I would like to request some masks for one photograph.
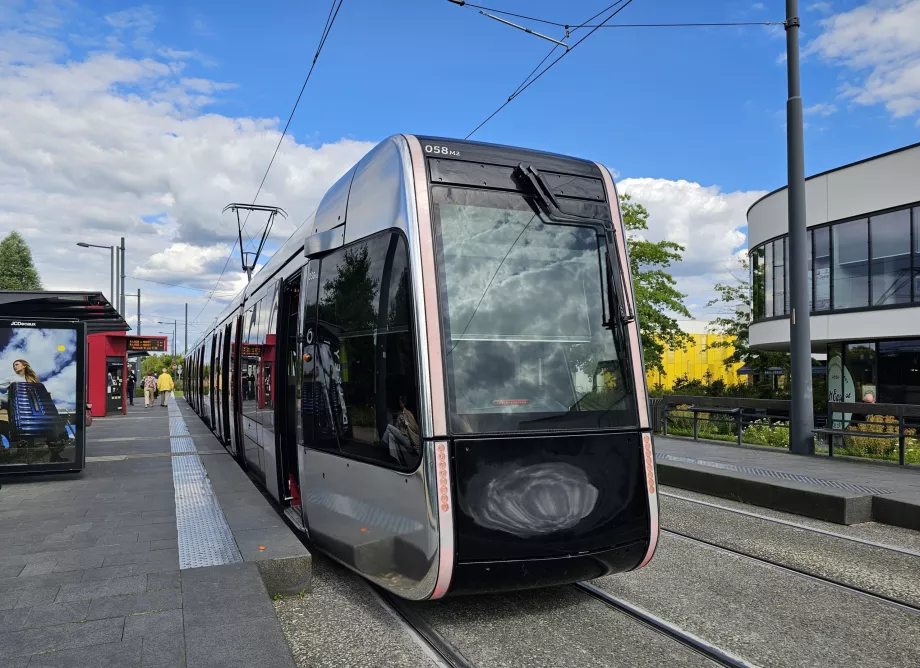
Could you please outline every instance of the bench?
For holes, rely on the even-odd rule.
[[[832,437],[827,439],[828,449],[828,456],[833,457],[834,440],[833,436],[867,437],[876,438],[897,438],[899,442],[899,456],[900,464],[904,466],[905,450],[905,437],[903,425],[900,425],[898,433],[860,432],[856,432],[844,429],[824,428],[819,428],[812,430],[815,435],[821,434],[830,436]]]

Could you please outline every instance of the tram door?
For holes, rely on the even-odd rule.
[[[276,380],[274,389],[283,396],[275,397],[276,425],[279,450],[279,467],[284,498],[300,513],[300,499],[301,493],[299,479],[298,451],[303,442],[300,425],[301,397],[301,360],[307,356],[307,343],[301,343],[300,329],[301,291],[302,274],[298,273],[285,280],[282,286],[278,318],[278,332],[274,366],[277,372],[283,371],[283,377]],[[272,388],[266,380],[266,391],[271,392]],[[266,364],[266,373],[271,373],[271,368]],[[309,266],[303,275],[309,275]]]

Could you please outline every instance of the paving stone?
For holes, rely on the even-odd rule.
[[[8,632],[21,630],[28,627],[27,620],[32,609],[30,608],[17,608],[13,609],[0,611],[0,634],[5,634]]]
[[[22,591],[0,591],[0,611],[12,609],[16,606],[21,595]]]
[[[178,549],[178,542],[177,538],[165,538],[167,539],[151,540],[150,543],[150,550],[158,550],[174,548]]]
[[[117,642],[74,649],[56,651],[33,656],[28,668],[138,668],[141,664],[141,653],[142,647],[140,639],[133,638],[122,642]]]
[[[125,619],[124,634],[125,638],[136,636],[153,636],[161,634],[174,634],[183,635],[183,617],[181,608],[165,611],[145,613],[129,616]]]
[[[90,601],[74,601],[76,602],[58,603],[33,607],[28,618],[28,626],[33,628],[56,625],[85,620]]]
[[[99,580],[106,580],[116,578],[121,578],[143,574],[145,572],[142,564],[129,564],[122,566],[113,566],[88,569],[83,572],[82,581],[85,582]]]
[[[111,566],[146,563],[157,564],[161,567],[158,570],[178,568],[178,549],[165,549],[161,550],[124,554],[115,554],[106,557],[102,566]]]
[[[97,619],[130,615],[140,613],[182,608],[182,592],[177,589],[168,589],[129,595],[101,598],[92,600],[87,615],[87,619]]]
[[[178,634],[161,634],[159,635],[147,635],[143,637],[142,668],[186,668],[186,651],[184,635]]]
[[[150,591],[165,589],[177,589],[181,587],[180,572],[177,570],[148,573],[147,590]]]
[[[186,630],[224,624],[234,624],[262,618],[276,618],[272,605],[255,564],[239,563],[227,565],[181,571],[183,608]]]
[[[15,564],[0,566],[0,579],[5,578],[9,578],[18,577],[24,569],[24,566]]]
[[[32,607],[50,604],[54,602],[62,585],[47,585],[23,590],[15,607]]]
[[[59,635],[54,649],[59,650],[118,642],[122,639],[125,623],[124,618],[110,618],[99,620],[78,622],[65,624],[61,626],[53,627]]]
[[[20,631],[6,634],[0,644],[0,665],[3,665],[4,657],[29,655],[37,652],[55,649],[59,633],[55,628],[40,628],[38,629],[27,629]]]
[[[25,577],[40,575],[45,575],[54,572],[57,566],[58,561],[46,561],[48,562],[43,562],[25,565],[22,569],[20,576]],[[67,571],[71,569],[63,569]]]
[[[231,625],[217,625],[186,631],[187,668],[252,668],[256,666],[272,666],[272,668],[294,668],[294,662],[277,618],[262,619]]]
[[[63,602],[87,599],[91,599],[142,592],[146,589],[146,575],[138,575],[128,577],[68,584],[62,585],[55,602]]]
[[[87,554],[61,559],[55,564],[54,572],[63,572],[98,568],[102,566],[105,555],[101,554]]]

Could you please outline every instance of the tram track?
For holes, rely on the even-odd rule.
[[[659,496],[731,513],[737,515],[826,536],[858,544],[885,550],[920,559],[920,552],[884,543],[865,539],[811,526],[804,524],[747,511],[671,493],[659,491]]]
[[[662,528],[661,532],[702,546],[729,554],[803,578],[818,582],[866,597],[879,603],[895,607],[899,609],[913,614],[920,615],[920,607],[900,601],[892,597],[849,584],[842,583],[831,578],[827,577],[746,552],[730,548],[708,540],[698,538],[683,532]]]
[[[367,582],[368,587],[379,603],[392,615],[396,618],[410,636],[435,663],[443,668],[475,668],[474,664],[469,661],[466,657],[421,615],[412,609],[409,603]]]
[[[660,618],[636,606],[616,597],[604,590],[589,583],[582,582],[571,585],[575,589],[628,616],[650,628],[668,637],[691,650],[722,666],[733,668],[751,668],[753,665],[698,637],[685,631],[679,627]]]

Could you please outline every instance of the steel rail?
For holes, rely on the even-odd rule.
[[[647,626],[665,635],[690,649],[723,666],[734,668],[751,668],[753,665],[734,655],[634,605],[620,599],[594,585],[585,582],[572,585],[576,589],[600,601],[608,606],[637,620]]]
[[[920,614],[920,606],[909,604],[883,594],[875,593],[861,587],[842,583],[832,579],[767,559],[729,548],[707,540],[701,539],[676,531],[662,528],[660,532],[670,534],[679,538],[706,546],[710,548],[780,570],[798,576],[858,594],[886,605],[894,606],[912,614]]]
[[[913,551],[908,549],[877,542],[857,537],[851,536],[790,521],[758,514],[748,511],[736,509],[710,502],[694,499],[680,495],[659,491],[659,496],[662,496],[717,509],[748,517],[754,518],[798,529],[828,536],[890,551],[913,557],[920,558],[920,552]]]

